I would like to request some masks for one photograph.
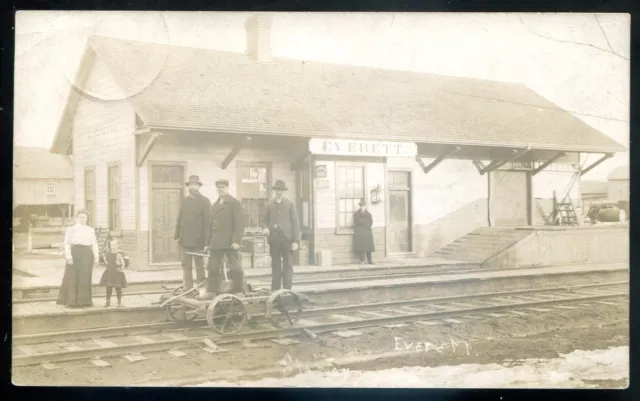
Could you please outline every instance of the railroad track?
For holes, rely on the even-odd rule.
[[[49,333],[13,337],[13,367],[135,354],[178,350],[205,343],[212,351],[220,345],[265,340],[272,340],[301,335],[306,335],[315,338],[322,333],[401,323],[416,322],[428,325],[438,321],[461,323],[460,319],[476,319],[477,315],[498,318],[512,314],[523,315],[586,307],[598,302],[607,303],[613,300],[621,301],[628,297],[628,281],[575,286],[490,293],[438,298],[418,299],[304,310],[296,327],[274,329],[262,322],[265,316],[255,316],[256,323],[233,335],[222,336],[205,327],[200,321],[186,325],[173,322],[57,333]]]

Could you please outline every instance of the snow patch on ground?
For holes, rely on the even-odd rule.
[[[227,382],[223,381],[203,383],[197,387],[366,387],[387,387],[406,388],[412,387],[429,388],[578,388],[595,387],[584,381],[601,380],[625,380],[628,384],[629,366],[629,348],[625,346],[593,351],[578,350],[555,359],[528,359],[505,362],[501,364],[466,364],[453,366],[396,368],[376,371],[353,371],[346,369],[326,371],[307,371],[292,377],[267,378],[257,381]]]

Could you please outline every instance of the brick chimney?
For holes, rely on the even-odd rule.
[[[257,61],[264,62],[270,61],[272,57],[271,50],[271,27],[272,23],[270,15],[261,13],[249,17],[245,23],[245,28],[247,32],[247,54],[253,59]]]

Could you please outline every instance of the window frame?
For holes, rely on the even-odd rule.
[[[252,199],[254,200],[265,199],[265,206],[269,202],[272,197],[272,191],[271,186],[273,170],[273,162],[257,161],[236,161],[236,187],[237,197],[242,205],[244,199]],[[245,168],[266,168],[266,187],[267,193],[266,198],[252,198],[250,197],[246,198],[242,196],[242,185],[241,170]],[[262,228],[262,222],[258,215],[258,225],[256,226],[249,225],[247,220],[245,223],[245,231],[249,229]],[[248,220],[250,220],[249,211],[243,211],[243,216],[246,212]]]
[[[52,179],[50,179],[46,181],[46,185],[45,192],[47,196],[57,195],[56,194],[56,190],[57,188],[56,181]],[[52,190],[50,190],[50,185],[52,188]]]
[[[96,199],[97,195],[96,180],[96,167],[92,165],[93,166],[85,166],[84,171],[83,183],[84,189],[84,209],[88,212],[90,216],[88,220],[87,224],[96,229],[97,222],[96,209],[97,211]],[[87,186],[87,176],[92,173],[93,179],[93,185],[92,192]],[[87,201],[92,201],[92,206],[90,207],[88,206]],[[88,195],[92,195],[90,199]]]
[[[361,168],[362,172],[363,197],[367,202],[369,198],[367,182],[367,162],[335,162],[335,169],[334,185],[335,195],[335,233],[341,235],[351,235],[355,232],[353,226],[347,227],[340,227],[340,216],[341,212],[340,207],[340,199],[354,199],[356,198],[341,198],[339,195],[340,191],[339,184],[339,172],[340,168],[350,167]]]
[[[121,182],[122,173],[121,164],[119,161],[113,162],[107,164],[107,195],[108,229],[112,235],[120,235],[122,228],[122,218],[121,214],[122,204],[121,193],[122,195]],[[111,171],[115,168],[116,170],[116,186],[115,191],[112,185],[112,178]],[[115,211],[117,214],[117,219],[112,216],[114,209],[112,209],[112,201],[117,200],[117,208]],[[115,226],[112,226],[112,220],[115,220]]]

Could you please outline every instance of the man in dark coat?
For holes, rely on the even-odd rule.
[[[175,238],[180,244],[182,256],[183,282],[183,288],[186,290],[193,288],[193,264],[195,264],[198,283],[202,282],[205,278],[204,264],[203,257],[186,254],[188,252],[200,252],[204,249],[206,236],[206,228],[209,217],[211,204],[209,199],[201,194],[199,190],[202,185],[197,175],[191,175],[187,183],[189,194],[183,201],[178,216],[175,233]]]
[[[292,251],[296,251],[299,246],[300,236],[299,223],[296,208],[293,202],[283,197],[284,191],[288,189],[282,180],[276,180],[275,184],[272,189],[275,191],[275,198],[267,204],[264,221],[266,227],[265,232],[268,236],[268,240],[270,248],[270,253],[272,261],[272,284],[271,289],[274,291],[284,288],[290,290],[292,286],[293,268],[292,261]]]
[[[243,291],[244,277],[238,254],[244,230],[244,222],[241,202],[228,194],[229,180],[217,180],[216,185],[220,198],[211,206],[210,219],[207,232],[205,252],[209,252],[210,256],[208,267],[208,293],[201,299],[211,299],[220,292],[221,278],[223,274],[223,259],[226,255],[229,272],[229,279],[233,281],[234,286],[231,291],[235,293]]]
[[[366,202],[362,199],[359,204],[360,205],[360,209],[354,213],[354,235],[353,239],[354,243],[354,251],[360,256],[361,264],[365,264],[367,260],[369,264],[373,264],[371,254],[375,250],[372,232],[372,216],[366,209]]]

